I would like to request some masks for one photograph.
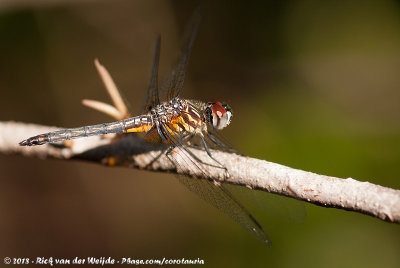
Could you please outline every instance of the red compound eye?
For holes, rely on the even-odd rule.
[[[220,118],[226,113],[226,109],[223,106],[221,102],[216,101],[212,101],[208,103],[211,104],[212,104],[212,110],[213,114],[214,114],[219,118]]]

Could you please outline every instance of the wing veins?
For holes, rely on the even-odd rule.
[[[191,155],[193,152],[188,153],[189,148],[184,145],[176,139],[173,135],[169,135],[170,140],[178,154],[180,154],[179,158],[181,162],[172,154],[169,155],[174,159],[173,163],[183,170],[182,165],[186,165],[188,167],[196,168],[206,179],[202,179],[194,177],[190,178],[184,175],[177,175],[179,181],[191,191],[198,195],[202,199],[223,212],[246,229],[257,236],[261,241],[270,246],[270,241],[262,227],[246,208],[241,205],[223,185],[217,186],[212,182],[212,177],[203,166],[204,165],[195,160]]]

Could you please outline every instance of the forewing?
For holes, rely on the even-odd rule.
[[[198,29],[201,19],[201,9],[197,9],[194,13],[192,18],[185,31],[181,49],[177,64],[166,76],[163,81],[162,86],[162,90],[168,91],[168,98],[171,99],[180,95],[185,80],[187,67],[193,45]]]
[[[153,107],[157,106],[160,102],[159,98],[158,79],[158,74],[159,64],[160,54],[161,38],[158,34],[155,42],[154,45],[153,60],[151,72],[148,85],[147,94],[147,98],[145,108],[146,112]]]

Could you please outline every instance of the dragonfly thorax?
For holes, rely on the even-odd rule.
[[[153,118],[154,122],[165,123],[169,122],[179,115],[184,111],[186,106],[186,102],[182,99],[178,98],[175,98],[170,101],[166,102],[164,102],[150,109],[150,114]]]
[[[149,110],[153,121],[159,128],[163,126],[173,135],[187,133],[196,133],[204,131],[206,127],[206,121],[204,111],[207,104],[195,101],[187,100],[176,97],[169,101],[168,102],[164,102]]]

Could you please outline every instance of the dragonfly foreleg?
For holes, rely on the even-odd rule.
[[[210,140],[216,145],[219,147],[220,147],[227,151],[231,152],[235,152],[236,151],[229,146],[225,144],[220,140],[212,133],[211,132],[207,132],[207,135]]]
[[[226,174],[229,178],[229,173],[226,167],[216,159],[213,157],[210,151],[206,141],[205,140],[203,135],[200,136],[200,137],[203,144],[205,150],[207,154],[212,160],[218,164],[219,164],[219,168],[221,168],[225,170]]]
[[[229,173],[226,167],[214,158],[208,148],[207,144],[204,143],[205,149],[207,153],[207,154],[213,161],[217,163],[217,166],[216,164],[208,163],[202,160],[197,156],[186,146],[182,146],[182,150],[184,150],[196,163],[200,163],[202,165],[211,167],[216,168],[223,169],[225,172],[225,176],[223,177],[227,178],[229,177]],[[187,138],[187,142],[188,142],[196,135],[191,135]]]

